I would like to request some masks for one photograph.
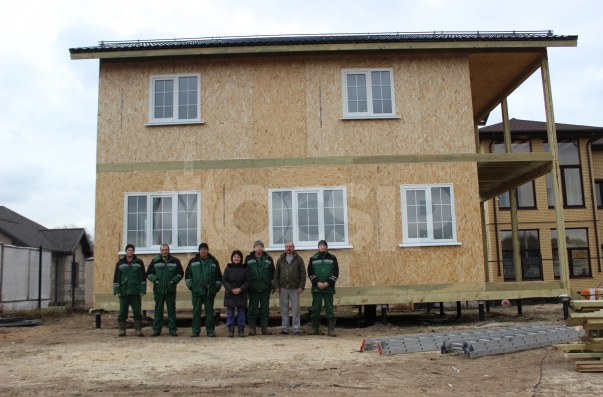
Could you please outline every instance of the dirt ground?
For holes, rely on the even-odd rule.
[[[454,321],[455,310],[446,310],[447,320],[437,322],[438,315],[421,312],[392,313],[388,317],[389,325],[366,326],[352,313],[338,313],[337,338],[306,335],[309,325],[302,322],[303,337],[275,335],[280,330],[278,312],[270,319],[273,335],[241,338],[226,338],[227,331],[223,321],[217,328],[217,338],[190,338],[190,313],[178,313],[179,337],[170,337],[165,329],[160,337],[150,339],[151,330],[146,323],[144,339],[133,336],[134,330],[129,328],[127,337],[118,339],[114,312],[103,315],[103,329],[94,329],[94,315],[81,313],[65,317],[44,320],[44,325],[26,328],[0,328],[0,396],[183,396],[194,395],[301,396],[323,394],[338,396],[424,395],[429,396],[465,395],[470,396],[533,396],[535,387],[537,396],[600,395],[603,391],[603,374],[578,373],[561,352],[549,348],[471,359],[455,354],[444,355],[434,352],[379,356],[377,352],[358,352],[363,338],[459,330],[534,323],[562,324],[562,306],[557,304],[523,306],[523,316],[517,316],[516,308],[492,308],[485,322],[477,322],[477,309],[465,309],[461,321]]]

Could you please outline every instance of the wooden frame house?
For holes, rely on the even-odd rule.
[[[293,240],[306,262],[315,251],[318,239],[327,238],[330,250],[339,258],[340,273],[335,300],[340,306],[558,296],[569,293],[562,210],[556,210],[562,273],[559,280],[521,282],[521,271],[514,282],[503,283],[491,276],[487,263],[484,202],[548,172],[553,172],[555,202],[561,203],[557,146],[553,144],[549,153],[485,153],[480,150],[478,124],[526,79],[540,68],[542,76],[549,142],[557,142],[546,48],[577,46],[577,36],[561,36],[546,32],[331,35],[240,37],[186,40],[107,42],[91,47],[70,49],[72,59],[99,59],[99,85],[94,292],[96,307],[117,308],[117,300],[110,294],[114,264],[128,242],[134,243],[146,264],[158,251],[158,244],[167,241],[184,265],[204,240],[224,267],[233,249],[252,251],[252,242],[261,238],[274,256],[282,254],[285,240]],[[189,292],[179,285],[178,308],[191,308]],[[311,297],[308,291],[302,295],[302,305],[309,305]],[[152,299],[147,296],[144,306],[152,309]],[[511,143],[507,127],[504,141]]]

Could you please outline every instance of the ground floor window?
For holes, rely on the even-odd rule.
[[[569,273],[569,277],[591,277],[591,272],[590,255],[588,241],[588,229],[582,228],[580,229],[566,229],[566,241],[568,257]],[[558,254],[557,235],[556,229],[551,229],[551,241],[553,253],[553,260],[554,274],[555,278],[560,278],[559,258]]]
[[[538,230],[519,230],[519,235],[520,251],[522,271],[522,279],[527,280],[542,280],[542,259],[539,240],[539,234]],[[503,260],[503,265],[504,279],[510,281],[515,280],[515,273],[512,238],[512,231],[501,231],[501,237]]]
[[[136,193],[126,194],[125,201],[125,244],[135,244],[138,253],[146,249],[156,251],[161,244],[169,244],[172,248],[187,249],[196,248],[200,241],[200,192],[168,192]]]

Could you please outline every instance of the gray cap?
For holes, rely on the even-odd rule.
[[[261,248],[265,248],[264,243],[260,240],[256,240],[253,246],[254,250],[257,245],[259,245],[263,247]]]

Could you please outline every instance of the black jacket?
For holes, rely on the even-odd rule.
[[[242,263],[236,266],[230,262],[226,268],[223,275],[222,283],[225,289],[224,304],[225,307],[230,307],[247,308],[247,303],[248,291],[251,281],[250,273],[248,267]],[[242,291],[238,294],[232,294],[231,291],[236,288],[240,288]]]

